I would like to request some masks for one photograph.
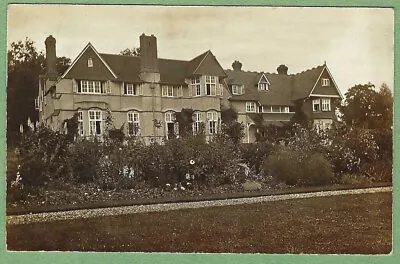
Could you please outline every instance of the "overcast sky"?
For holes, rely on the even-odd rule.
[[[225,69],[230,68],[234,59],[242,62],[244,70],[274,72],[279,64],[287,64],[290,73],[296,73],[322,64],[326,62],[336,82],[343,93],[352,86],[370,82],[378,86],[385,81],[393,91],[394,73],[394,38],[393,10],[381,8],[295,8],[281,7],[277,8],[265,7],[162,7],[154,6],[46,5],[9,5],[8,14],[8,48],[11,42],[22,40],[28,37],[34,41],[38,50],[44,50],[44,39],[51,34],[57,39],[57,56],[65,56],[74,59],[89,41],[101,53],[116,53],[128,47],[139,47],[139,35],[143,33],[157,36],[159,58],[164,58],[188,60],[210,49]]]

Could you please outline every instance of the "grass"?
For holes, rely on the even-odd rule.
[[[148,213],[119,216],[104,217],[7,226],[7,250],[88,251],[169,252],[188,252],[283,253],[310,253],[389,254],[392,248],[392,193],[377,193],[375,194],[349,195],[270,202],[256,204]]]

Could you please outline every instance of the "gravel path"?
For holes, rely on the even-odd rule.
[[[11,216],[7,216],[7,225],[24,224],[38,222],[44,222],[58,220],[64,220],[80,218],[90,218],[102,216],[120,215],[150,212],[156,212],[182,209],[224,206],[257,203],[264,202],[307,198],[339,195],[358,194],[362,194],[382,192],[391,192],[393,187],[380,187],[378,188],[357,189],[349,190],[327,191],[308,193],[288,194],[257,197],[221,200],[207,201],[163,204],[141,205],[105,208],[77,210],[71,211],[55,212],[21,215]]]

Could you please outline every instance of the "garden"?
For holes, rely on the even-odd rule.
[[[8,149],[7,164],[7,213],[26,212],[34,208],[46,211],[74,208],[90,208],[156,201],[179,201],[191,198],[205,197],[209,199],[240,196],[246,193],[266,194],[279,190],[286,192],[295,192],[299,189],[306,191],[316,187],[320,190],[344,186],[363,187],[378,183],[391,184],[392,178],[392,129],[370,129],[347,126],[342,122],[335,122],[330,130],[323,131],[293,121],[282,127],[258,125],[257,142],[250,144],[240,143],[243,136],[243,125],[236,121],[236,114],[232,109],[224,110],[219,133],[210,139],[202,133],[191,134],[191,110],[184,109],[175,116],[181,131],[179,137],[159,142],[145,143],[141,138],[125,137],[121,129],[109,128],[107,134],[102,138],[78,138],[73,118],[66,121],[67,133],[54,131],[45,126],[30,124],[21,135],[18,146]]]

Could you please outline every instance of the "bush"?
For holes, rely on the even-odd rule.
[[[240,151],[241,157],[243,160],[251,169],[255,174],[260,174],[262,169],[262,164],[263,162],[270,154],[276,147],[275,145],[269,142],[260,142],[256,143],[240,144]]]
[[[67,161],[68,159],[68,150],[69,142],[66,135],[55,132],[46,127],[42,126],[36,130],[29,130],[23,134],[20,144],[17,151],[17,157],[21,166],[20,171],[23,183],[32,186],[40,186],[45,184],[50,181],[58,179],[65,179],[70,175]]]
[[[333,172],[330,164],[323,155],[316,153],[302,153],[283,148],[272,154],[268,157],[263,165],[265,171],[268,171],[269,174],[288,185],[309,186],[325,185],[331,183],[333,179]]]
[[[369,178],[362,174],[351,174],[347,173],[342,176],[341,182],[346,185],[354,185],[358,186],[368,184],[372,182]]]

